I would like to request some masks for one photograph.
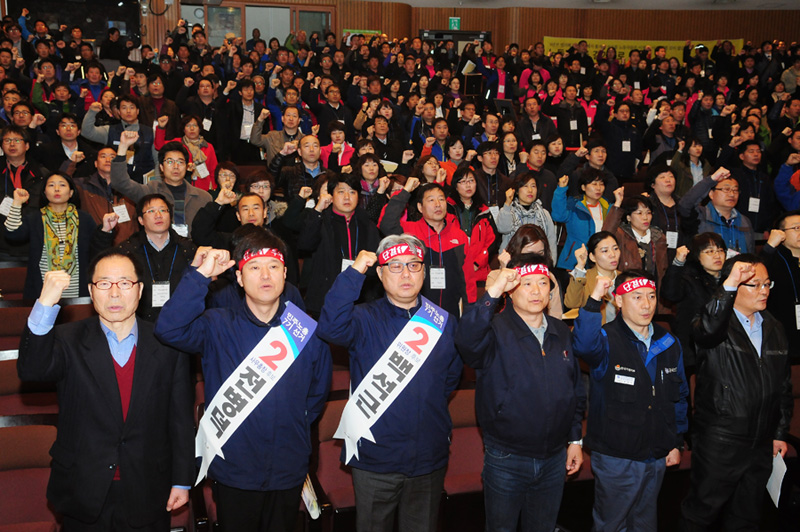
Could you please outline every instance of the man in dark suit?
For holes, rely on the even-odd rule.
[[[80,119],[72,113],[64,113],[59,120],[56,133],[60,140],[45,144],[36,149],[34,154],[42,165],[47,168],[50,173],[63,173],[73,177],[90,177],[95,171],[96,150],[80,137]]]
[[[64,515],[63,531],[169,531],[170,511],[185,505],[195,473],[193,446],[192,400],[187,357],[159,343],[154,337],[152,325],[135,317],[142,291],[143,266],[117,250],[108,250],[89,264],[90,292],[98,316],[53,328],[62,292],[69,285],[70,275],[63,271],[46,272],[41,294],[30,316],[21,342],[18,369],[20,380],[57,381],[60,407],[57,439],[50,452],[53,459],[47,495],[56,510]]]

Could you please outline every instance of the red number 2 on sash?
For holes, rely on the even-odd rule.
[[[428,334],[424,328],[420,327],[415,327],[412,331],[419,334],[420,338],[416,340],[411,340],[406,342],[408,346],[418,354],[421,354],[421,350],[420,346],[427,344],[429,338]]]
[[[285,345],[281,342],[276,340],[270,343],[270,346],[278,350],[277,354],[259,357],[262,361],[266,363],[273,371],[277,370],[277,366],[275,363],[285,358],[287,354],[287,349]]]

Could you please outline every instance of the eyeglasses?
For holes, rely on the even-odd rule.
[[[260,189],[267,190],[271,189],[271,185],[268,183],[258,183],[250,185],[250,189],[253,190],[258,190]]]
[[[477,182],[473,179],[463,179],[458,182],[459,184],[468,185],[475,185],[476,183]]]
[[[742,283],[741,286],[745,286],[751,288],[755,288],[758,292],[765,288],[768,289],[772,289],[774,286],[774,281],[768,281],[770,282],[758,283]]]
[[[800,226],[793,226],[795,227],[786,228],[785,227],[784,232],[789,231],[800,231]]]
[[[164,160],[164,164],[167,166],[184,166],[186,165],[186,161],[182,159],[175,159],[169,158]]]
[[[739,188],[733,187],[727,187],[719,188],[715,187],[713,190],[719,191],[725,194],[738,194],[739,192]]]
[[[4,138],[3,140],[3,144],[10,145],[17,145],[21,144],[25,142],[25,140],[20,138]]]
[[[700,252],[702,254],[709,256],[721,254],[725,254],[727,252],[723,249],[719,248],[715,248],[711,249],[706,249]]]
[[[26,116],[32,114],[28,111],[14,111],[13,114],[13,116]]]
[[[424,267],[424,263],[420,261],[414,261],[406,263],[395,261],[382,265],[382,267],[388,268],[390,272],[397,274],[402,273],[406,267],[410,273],[418,273],[422,271]]]
[[[197,123],[192,122],[185,125],[185,129],[196,129],[200,127],[196,124]]]
[[[219,178],[229,180],[235,180],[236,176],[234,173],[230,172],[220,172],[219,174]]]
[[[76,129],[79,127],[75,124],[67,124],[65,123],[60,125],[60,127],[64,129]]]
[[[115,285],[121,290],[130,290],[135,285],[139,284],[141,281],[133,281],[125,279],[114,282],[107,280],[99,280],[101,281],[90,283],[94,286],[99,290],[107,291],[111,289]]]
[[[167,215],[169,212],[169,210],[165,208],[151,208],[144,212],[143,214],[148,215],[152,215],[156,213],[163,215]]]

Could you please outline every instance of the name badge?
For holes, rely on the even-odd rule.
[[[578,121],[576,120],[570,120],[570,130],[574,130],[573,131],[578,129]]]
[[[623,140],[622,143],[622,151],[625,152],[630,152],[631,150],[631,141],[627,140]]]
[[[127,150],[126,155],[126,164],[130,165],[134,165],[134,160],[135,152],[133,148],[132,147]]]
[[[498,93],[504,93],[505,91],[505,86],[503,85],[499,85],[498,88]]]
[[[796,304],[795,307],[795,311],[796,329],[800,331],[800,304]]]
[[[489,207],[490,212],[495,221],[496,222],[499,215],[499,210],[500,210],[499,206],[495,205]]]
[[[587,116],[587,122],[590,127],[591,125],[593,120],[591,116]]]
[[[202,125],[203,129],[207,130],[211,130],[210,129],[212,125],[212,120],[207,118],[205,119],[203,119]]]
[[[340,119],[337,121],[344,125],[345,123],[346,122],[342,119]]]
[[[709,139],[713,139],[713,131],[710,127],[708,130],[708,135]]]
[[[583,75],[587,74],[586,73],[586,69],[585,67],[581,67],[580,69],[580,73]]]
[[[178,234],[183,237],[188,238],[188,225],[186,224],[172,224],[172,229]]]
[[[355,261],[353,260],[346,259],[342,259],[341,268],[342,273],[344,271],[349,267],[353,265]]]
[[[152,288],[152,308],[158,308],[163,307],[166,302],[170,299],[170,282],[154,282]]]
[[[446,289],[446,282],[445,269],[442,267],[430,267],[430,285],[432,289]]]
[[[13,204],[13,197],[5,196],[0,204],[0,215],[7,217]]]
[[[113,211],[118,217],[118,223],[123,223],[131,221],[126,205],[122,204],[113,206]]]
[[[636,81],[634,83],[634,88],[636,89],[640,89],[640,82]]]
[[[635,378],[633,377],[617,374],[615,377],[614,382],[626,385],[633,386],[635,382]]]
[[[245,138],[249,138],[251,134],[253,126],[253,124],[246,124],[244,125],[243,126],[244,132],[244,136]]]
[[[739,253],[739,251],[729,248],[726,252],[726,259],[729,259],[738,255]]]
[[[313,209],[314,208],[316,204],[314,199],[308,199],[305,205],[305,208],[309,208]]]
[[[666,234],[667,246],[671,249],[676,249],[678,241],[678,231],[667,231]]]
[[[539,140],[541,139],[541,135],[538,133],[534,133],[532,136],[532,140]]]
[[[760,204],[760,198],[751,197],[750,199],[749,197],[748,207],[748,211],[750,212],[757,213],[759,212]]]
[[[205,178],[209,176],[210,174],[205,162],[203,162],[195,167],[195,169],[199,178]]]
[[[154,120],[152,126],[152,128],[155,136],[155,134],[156,130],[158,126],[158,124],[157,120]]]

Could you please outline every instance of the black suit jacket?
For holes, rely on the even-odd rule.
[[[59,326],[42,336],[33,335],[26,326],[21,343],[18,362],[18,373],[22,381],[54,381],[58,383],[59,412],[58,435],[50,453],[53,458],[47,496],[57,511],[83,521],[92,521],[99,516],[118,465],[124,494],[124,506],[130,526],[141,527],[163,517],[172,485],[192,485],[195,478],[191,389],[187,356],[158,342],[153,335],[153,324],[138,319],[139,337],[136,353],[131,398],[127,418],[123,421],[121,401],[111,354],[97,316],[80,321]]]

